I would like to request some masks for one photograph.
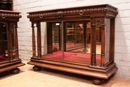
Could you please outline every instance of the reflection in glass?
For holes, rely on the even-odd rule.
[[[84,30],[83,23],[67,23],[65,24],[65,28],[66,36],[65,34],[66,40],[66,51],[72,51],[75,52],[73,51],[78,52],[76,51],[80,52],[83,52],[84,44]]]
[[[8,56],[7,42],[7,28],[6,30],[7,27],[5,23],[1,23],[0,21],[0,62],[7,60]]]
[[[50,59],[55,60],[60,60],[68,62],[79,63],[90,64],[91,61],[90,60],[91,40],[91,22],[89,21],[85,22],[62,22],[65,24],[63,24],[64,26],[62,28],[62,23],[60,22],[41,22],[42,40],[42,58]],[[99,42],[97,45],[97,49],[101,50],[101,45]],[[98,65],[100,60],[99,61],[100,56],[98,55],[97,56],[97,57]],[[101,40],[100,41],[101,43]]]
[[[65,59],[63,60],[68,61],[70,61],[74,63],[80,63],[89,64],[90,62],[90,49],[88,45],[89,43],[90,45],[90,31],[89,33],[90,27],[86,26],[88,25],[88,22],[67,22],[69,23],[65,23],[65,38],[66,36],[65,43],[66,49],[65,51],[67,52],[64,52]],[[89,48],[89,52],[88,50]]]
[[[62,58],[62,53],[61,48],[62,50],[61,43],[61,23],[57,22],[46,22],[48,23],[44,22],[41,22],[42,39],[43,40],[42,43],[42,48],[43,54],[42,52],[43,56],[42,57],[44,58],[56,60],[61,60]]]
[[[99,54],[97,55],[101,54],[101,22],[99,21],[97,21],[96,26],[96,54]]]
[[[99,60],[101,59],[101,21],[97,21],[96,24],[96,60],[98,66],[100,64]]]
[[[53,23],[52,26],[52,36],[53,48],[53,52],[57,51],[61,49],[61,44],[60,46],[61,40],[61,39],[60,35],[61,37],[60,32],[60,23]]]

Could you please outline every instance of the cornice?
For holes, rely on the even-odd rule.
[[[21,18],[21,15],[19,15],[20,13],[19,12],[7,11],[0,10],[0,18],[4,19],[7,18]]]
[[[117,13],[117,8],[111,7],[113,6],[105,5],[101,5],[99,6],[92,6],[94,7],[90,6],[91,7],[87,6],[85,7],[81,7],[77,8],[79,7],[74,8],[62,9],[55,10],[41,11],[33,12],[29,12],[28,18],[33,19],[31,18],[46,19],[57,18],[72,17],[78,17],[76,16],[81,17],[89,17],[87,16],[91,17],[95,16],[94,17],[98,16],[96,17],[102,17],[104,16],[111,17],[109,16],[114,17],[116,16],[118,12]],[[103,15],[106,14],[108,15]]]

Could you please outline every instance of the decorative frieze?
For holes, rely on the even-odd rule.
[[[63,17],[67,18],[68,17],[69,19],[70,15],[72,17],[76,17],[77,19],[77,16],[82,17],[89,17],[87,16],[92,17],[101,17],[99,16],[104,17],[102,16],[111,17],[115,17],[117,13],[117,9],[112,7],[113,6],[107,5],[99,5],[95,6],[90,6],[82,7],[78,8],[78,7],[66,9],[59,9],[51,11],[50,10],[46,11],[42,11],[32,12],[29,13],[28,18],[35,18],[33,19],[38,18],[38,19],[40,18],[45,19],[49,17],[50,19],[55,18],[65,18]],[[97,15],[95,15],[95,13],[100,13]],[[104,13],[106,14],[107,12],[107,15],[104,15]]]
[[[10,12],[6,11],[0,10],[0,18],[4,19],[9,18],[20,18],[22,16],[18,14],[20,13],[19,12],[17,13],[18,12],[14,12],[8,11]]]

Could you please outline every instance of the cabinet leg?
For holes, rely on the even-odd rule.
[[[104,79],[103,79],[96,78],[92,80],[93,84],[98,85],[102,84],[104,81]]]
[[[33,68],[34,71],[40,71],[42,68],[43,67],[35,66]]]
[[[20,71],[20,69],[18,68],[16,68],[9,71],[13,74],[18,74]]]

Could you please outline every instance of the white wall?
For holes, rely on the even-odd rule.
[[[116,22],[115,43],[115,61],[117,65],[118,69],[119,68],[117,73],[115,74],[118,75],[129,78],[130,76],[129,71],[130,73],[130,0],[14,0],[14,10],[17,11],[21,12],[22,17],[19,22],[18,34],[20,54],[20,58],[26,59],[30,59],[32,53],[31,39],[31,26],[28,18],[27,17],[27,12],[41,10],[53,9],[62,8],[70,7],[81,6],[85,6],[97,4],[109,4],[114,6],[118,8],[118,12],[119,12],[116,18]]]

